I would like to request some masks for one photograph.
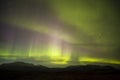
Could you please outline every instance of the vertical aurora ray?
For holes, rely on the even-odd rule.
[[[35,58],[37,60],[42,60],[42,59],[46,61],[47,59],[45,58],[49,58],[50,59],[52,63],[61,64],[59,63],[63,64],[67,62],[70,58],[70,49],[67,48],[70,47],[66,45],[65,47],[65,44],[66,42],[62,41],[64,40],[61,40],[58,38],[54,36],[47,35],[43,35],[45,36],[43,37],[39,35],[34,35],[34,38],[32,38],[30,43],[29,54],[28,53],[29,57]],[[40,57],[44,57],[44,59],[42,58]],[[65,48],[65,50],[62,49]]]

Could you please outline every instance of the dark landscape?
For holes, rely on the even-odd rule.
[[[0,67],[0,80],[119,80],[120,78],[120,70],[112,67],[111,66],[107,66],[91,65],[87,65],[75,66],[71,66],[64,68],[49,68],[39,65],[40,66],[35,66],[32,64],[20,62],[14,62],[16,63],[12,63],[2,64]]]

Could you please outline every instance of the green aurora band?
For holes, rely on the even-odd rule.
[[[93,64],[99,63],[108,64],[120,64],[120,54],[119,56],[120,48],[120,36],[119,38],[120,31],[119,14],[120,14],[118,6],[116,3],[118,3],[117,1],[115,2],[112,0],[16,0],[10,0],[12,1],[7,0],[9,1],[4,1],[1,3],[0,10],[1,11],[0,18],[1,16],[0,22],[6,24],[0,26],[4,31],[1,30],[2,34],[0,36],[0,64],[7,62],[21,61],[28,62],[35,64],[41,64],[50,67],[50,66],[55,67],[57,66],[60,67],[64,65],[67,66],[72,65]],[[2,28],[6,26],[9,26],[6,28]],[[4,40],[2,43],[2,39]],[[13,26],[15,27],[10,27]]]

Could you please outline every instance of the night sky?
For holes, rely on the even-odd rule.
[[[73,65],[92,64],[115,64],[120,65],[120,10],[120,5],[119,7],[120,1],[118,0],[0,0],[0,64],[4,63],[11,62],[21,61],[35,64],[39,64],[44,65],[50,67],[57,67]]]

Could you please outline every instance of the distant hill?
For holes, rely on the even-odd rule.
[[[0,65],[0,70],[4,70],[15,71],[35,71],[42,70],[40,71],[47,69],[47,67],[41,65],[37,66],[34,65],[30,63],[19,62],[16,62],[12,63],[7,63]]]
[[[69,66],[65,68],[50,68],[40,65],[36,66],[32,64],[28,63],[20,62],[16,62],[12,63],[8,63],[0,65],[0,72],[1,70],[4,71],[2,70],[7,71],[37,71],[52,72],[74,72],[89,73],[89,72],[92,73],[90,72],[95,73],[118,73],[119,72],[120,74],[120,70],[112,67],[111,66],[107,66],[93,65],[83,65],[73,66]]]

